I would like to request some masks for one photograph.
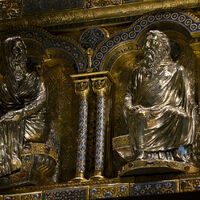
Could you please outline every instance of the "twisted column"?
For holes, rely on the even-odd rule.
[[[79,110],[79,120],[78,139],[77,159],[76,166],[76,177],[72,180],[78,181],[82,181],[86,180],[84,177],[85,170],[86,154],[87,133],[87,129],[88,111],[88,104],[89,84],[89,79],[85,79],[83,80],[75,80],[75,93],[80,97]]]
[[[101,78],[95,78],[91,79],[92,81],[92,88],[95,94],[96,92],[97,96],[97,116],[96,121],[97,119],[96,126],[96,143],[95,162],[95,169],[94,176],[91,178],[94,179],[100,179],[104,178],[103,176],[104,162],[105,134],[106,122],[105,124],[106,118],[106,93],[107,95],[109,88],[110,90],[110,83],[108,78],[107,77],[103,77]]]

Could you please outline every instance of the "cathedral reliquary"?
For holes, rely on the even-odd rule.
[[[180,7],[179,2],[173,5],[166,1],[161,2],[153,1],[135,2],[130,0],[102,1],[84,0],[76,1],[52,1],[48,3],[44,0],[38,2],[28,1],[17,1],[11,0],[7,2],[0,2],[0,25],[1,29],[0,36],[0,193],[0,200],[47,199],[93,199],[124,198],[148,195],[157,195],[195,191],[200,190],[200,135],[199,131],[200,69],[200,28],[199,11],[194,1],[187,1],[184,5],[192,10],[176,10]],[[154,10],[159,7],[161,11]]]

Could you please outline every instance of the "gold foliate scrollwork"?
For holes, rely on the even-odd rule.
[[[0,20],[16,18],[21,16],[23,7],[22,8],[23,3],[22,5],[22,0],[2,0],[4,1],[0,1]]]
[[[102,7],[112,5],[117,5],[122,4],[122,0],[87,0],[86,3],[86,7]]]
[[[94,92],[98,95],[102,95],[107,93],[110,89],[111,84],[108,78],[107,77],[103,77],[101,78],[94,78],[90,79],[92,80],[92,87]]]
[[[90,190],[91,199],[108,198],[113,197],[111,198],[124,197],[129,196],[129,184],[125,183],[123,184],[106,185],[102,185],[97,187],[92,187]]]
[[[86,79],[82,80],[76,80],[74,81],[75,85],[75,93],[78,95],[83,96],[87,96],[89,92],[89,79]]]
[[[53,147],[50,146],[46,144],[42,143],[30,143],[28,146],[30,147],[28,148],[27,149],[25,145],[24,149],[22,153],[22,156],[24,156],[36,154],[40,154],[45,155],[51,157],[57,162],[58,160],[58,156],[56,152]]]
[[[42,200],[42,192],[34,192],[32,193],[26,193],[20,194],[8,195],[4,196],[4,199],[15,200],[33,200],[35,199]],[[1,200],[1,197],[0,199]]]
[[[38,14],[29,17],[25,16],[17,20],[5,21],[0,21],[0,26],[5,27],[14,25],[15,26],[22,26],[26,25],[33,26],[47,26],[65,24],[70,24],[84,22],[93,22],[98,21],[104,19],[111,19],[120,17],[137,16],[141,15],[145,13],[151,12],[155,10],[155,8],[161,10],[172,9],[176,9],[180,7],[188,9],[190,8],[194,8],[199,6],[199,0],[193,0],[187,1],[189,0],[175,1],[167,0],[162,2],[158,1],[158,2],[153,1],[147,2],[138,2],[126,3],[119,6],[108,6],[102,9],[82,9],[62,10],[54,12],[42,12]]]
[[[197,179],[184,179],[180,180],[180,192],[189,192],[193,191],[198,190],[200,189],[200,180],[199,178]]]
[[[130,140],[129,135],[125,135],[117,137],[112,140],[112,144],[114,149],[117,148],[124,147],[125,146],[129,146],[130,144]]]

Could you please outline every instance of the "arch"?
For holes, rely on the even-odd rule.
[[[140,18],[135,22],[132,24],[130,28],[104,41],[98,49],[95,54],[92,61],[93,65],[93,71],[100,71],[105,69],[102,69],[102,64],[104,59],[109,52],[114,48],[120,44],[126,41],[135,40],[137,40],[141,33],[150,26],[157,23],[164,22],[172,22],[184,28],[188,33],[200,32],[200,22],[198,18],[189,14],[184,13],[175,11],[164,11],[166,12],[152,13],[147,15]],[[110,70],[109,65],[106,70]]]
[[[55,49],[59,49],[63,51],[71,57],[75,64],[75,70],[80,73],[81,72],[85,72],[87,67],[87,58],[84,53],[84,50],[74,41],[72,41],[69,39],[56,38],[51,35],[47,32],[43,30],[36,28],[29,27],[27,28],[22,28],[16,32],[20,35],[25,39],[29,39],[34,40],[42,45],[45,50],[54,48]]]

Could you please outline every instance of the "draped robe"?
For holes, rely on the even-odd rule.
[[[9,112],[16,112],[21,113],[21,118],[17,121],[8,121],[4,120],[0,122],[0,176],[4,175],[9,174],[13,171],[13,161],[17,159],[20,160],[20,153],[24,144],[27,142],[42,142],[45,137],[45,117],[46,109],[44,105],[46,98],[46,89],[43,83],[40,78],[36,73],[32,72],[33,73],[27,73],[22,81],[18,82],[14,79],[11,74],[5,74],[4,78],[0,87],[0,111],[1,117],[5,115]]]
[[[196,105],[192,97],[189,81],[185,73],[184,68],[174,63],[170,63],[172,64],[160,66],[155,74],[148,74],[143,67],[138,68],[133,72],[133,76],[125,96],[125,108],[124,113],[128,124],[132,150],[142,150],[145,152],[166,152],[172,150],[177,149],[181,146],[186,146],[191,144],[194,142],[195,130],[195,115]],[[129,108],[139,106],[142,108],[134,111]],[[164,155],[162,159],[166,159],[166,155]]]

